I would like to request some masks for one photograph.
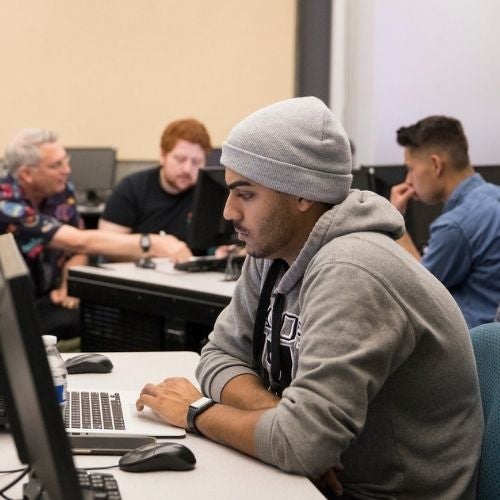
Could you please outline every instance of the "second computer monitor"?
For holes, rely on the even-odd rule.
[[[70,157],[70,162],[71,170],[70,179],[73,183],[78,197],[78,201],[83,204],[104,201],[107,197],[114,186],[116,163],[116,153],[115,149],[107,147],[99,148],[79,148],[69,147],[65,149]]]
[[[230,221],[224,219],[223,212],[228,193],[225,181],[225,169],[221,167],[208,167],[200,170],[198,179],[195,189],[191,217],[189,222],[187,243],[194,252],[200,254],[213,247],[237,242],[233,225]]]
[[[351,185],[351,189],[367,190],[371,190],[370,179],[367,171],[363,169],[358,169],[351,172],[353,177]]]
[[[479,173],[485,180],[485,181],[489,182],[493,184],[500,185],[500,165],[496,165],[490,164],[492,165],[479,165],[474,167],[477,173]]]

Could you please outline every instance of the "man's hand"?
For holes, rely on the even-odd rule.
[[[337,496],[342,496],[343,492],[343,488],[341,483],[337,477],[336,471],[340,472],[344,470],[343,464],[339,464],[330,469],[321,476],[321,477],[314,481],[317,486],[321,489],[327,487]]]
[[[187,260],[192,257],[192,253],[186,243],[171,235],[151,235],[152,244],[151,253],[156,257],[167,257],[175,262],[182,262]]]
[[[158,384],[147,384],[142,390],[139,398],[136,403],[136,407],[138,411],[142,411],[145,406],[150,408],[164,420],[171,425],[179,427],[186,428],[187,424],[187,416],[189,405],[193,402],[202,397],[201,392],[190,382],[184,378],[169,378]]]
[[[416,200],[416,192],[414,188],[408,182],[403,182],[403,183],[393,186],[391,190],[390,199],[391,204],[402,214],[404,215],[406,211],[410,199],[415,198]]]
[[[50,292],[50,298],[53,303],[58,306],[70,309],[76,309],[79,305],[79,299],[75,297],[67,296],[67,287],[60,287],[62,288],[55,289]]]
[[[246,256],[246,250],[244,246],[234,245],[222,245],[218,247],[215,252],[215,257],[219,258],[223,258],[227,257],[231,254],[234,254],[236,256]]]

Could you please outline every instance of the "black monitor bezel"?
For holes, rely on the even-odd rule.
[[[350,188],[352,189],[367,190],[371,190],[370,177],[367,170],[360,168],[361,169],[352,170],[351,173],[353,177]]]
[[[37,479],[52,500],[64,500],[69,498],[83,500],[60,409],[58,405],[44,346],[39,331],[30,275],[25,263],[11,234],[0,235],[0,309],[1,313],[0,346],[0,360],[4,374],[0,381],[1,387],[5,395],[9,418],[20,460],[30,466],[32,480]]]
[[[474,166],[474,169],[483,177],[486,182],[489,182],[500,186],[500,165],[496,164],[487,164],[481,165]]]
[[[224,219],[223,212],[227,196],[229,192],[225,182],[225,167],[206,167],[200,170],[196,185],[194,189],[192,209],[188,227],[187,244],[195,253],[202,253],[210,248],[222,245],[240,243],[235,234],[233,223]]]

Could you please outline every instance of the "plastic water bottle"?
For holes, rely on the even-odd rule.
[[[64,362],[57,348],[57,337],[52,335],[43,335],[42,338],[44,343],[51,372],[56,392],[58,403],[64,415],[64,410],[67,397],[67,377],[68,373]]]

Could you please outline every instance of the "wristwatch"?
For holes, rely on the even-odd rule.
[[[187,431],[194,433],[199,433],[198,429],[197,429],[195,424],[195,420],[198,416],[211,407],[216,403],[214,400],[206,397],[203,397],[191,403],[189,407],[187,417]]]
[[[151,239],[149,234],[143,233],[145,234],[141,234],[140,239],[140,246],[143,252],[146,253],[150,250],[151,246]]]

